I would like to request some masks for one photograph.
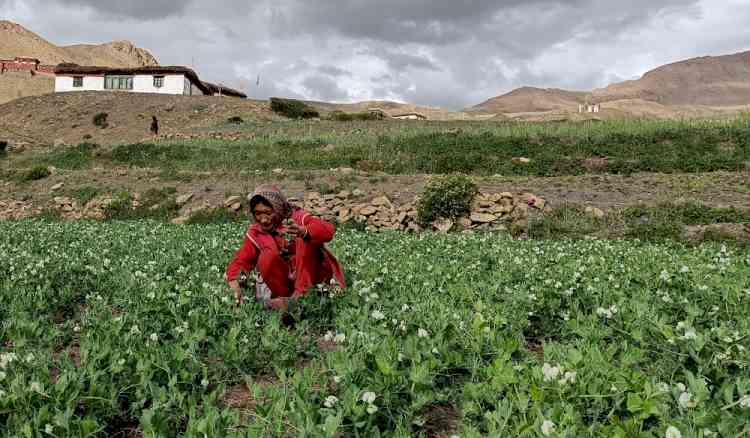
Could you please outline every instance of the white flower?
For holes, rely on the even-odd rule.
[[[130,330],[130,334],[139,334],[140,332],[140,330],[138,326],[137,325],[133,325]]]
[[[439,350],[438,352],[437,348],[433,348],[431,351],[432,353],[436,355],[439,354]]]
[[[425,329],[421,328],[419,328],[417,333],[418,337],[422,338],[426,338],[429,337],[429,333]]]
[[[544,363],[542,369],[544,376],[544,381],[547,382],[551,381],[557,378],[562,371],[562,369],[558,366],[552,366],[548,363]]]
[[[682,436],[680,430],[673,426],[669,426],[666,431],[665,436],[665,438],[682,438]]]
[[[397,358],[398,362],[402,362],[405,358],[405,357],[402,353],[398,353],[398,354]]]
[[[332,395],[326,398],[324,402],[324,406],[327,408],[332,408],[337,404],[338,400],[338,398]]]
[[[12,353],[6,353],[0,354],[0,369],[6,369],[6,367],[14,361],[18,359],[16,354],[11,352]]]
[[[372,415],[378,411],[378,407],[373,404],[369,404],[371,405],[368,405],[367,410],[366,408],[367,413]]]
[[[681,330],[687,328],[687,326],[686,322],[682,321],[679,321],[676,327],[677,330]]]
[[[678,396],[678,401],[679,405],[683,408],[692,408],[696,406],[698,404],[693,400],[692,399],[692,394],[688,392],[683,392]]]
[[[684,392],[686,391],[686,386],[682,383],[677,383],[675,386],[679,391]]]
[[[81,331],[81,327],[80,326],[76,324],[73,328],[73,330],[75,333],[79,333]]]
[[[406,304],[403,304],[401,310],[403,311],[407,311],[411,308]]]
[[[336,376],[333,377],[334,382],[338,384],[339,383],[340,383],[342,379],[341,376],[336,375]]]
[[[157,334],[156,333],[152,333],[149,338],[152,342],[157,342],[159,338]]]
[[[34,358],[34,357],[33,353],[30,353],[26,356],[25,361],[26,363],[30,363],[33,362]]]
[[[333,334],[331,331],[327,331],[323,339],[325,340],[323,341],[329,342],[332,340],[334,335]]]
[[[670,391],[669,385],[667,383],[661,382],[657,384],[657,388],[659,391],[660,392],[665,393]]]
[[[681,336],[681,339],[686,340],[692,340],[697,339],[697,335],[694,329],[691,328],[686,330],[683,336]]]
[[[680,270],[681,273],[686,273],[690,271],[689,267],[684,265],[684,266],[681,267]]]
[[[544,421],[541,426],[541,431],[544,436],[549,436],[555,431],[556,425],[552,421],[548,420],[544,420]]]
[[[372,318],[379,321],[385,318],[385,316],[381,311],[377,310],[376,310],[372,312]]]
[[[54,426],[51,424],[46,424],[45,429],[45,433],[50,434],[52,434],[54,431]]]
[[[205,378],[204,377],[201,381],[201,387],[202,385],[205,389],[209,384],[209,380]]]
[[[3,381],[5,379],[6,375],[6,373],[1,371],[0,372],[0,381]]]
[[[569,372],[565,372],[564,376],[560,381],[561,384],[571,383],[575,383],[577,375],[577,372],[571,371],[567,371]]]
[[[345,342],[346,338],[345,334],[342,333],[338,333],[334,338],[334,342],[338,344]]]
[[[43,387],[41,383],[34,381],[36,382],[31,382],[30,387],[29,387],[31,391],[39,393],[43,393]]]
[[[746,395],[741,399],[740,400],[740,406],[743,408],[750,408],[750,395]]]
[[[370,404],[374,403],[374,402],[376,398],[377,397],[375,393],[370,391],[367,391],[362,395],[361,400],[366,403]]]

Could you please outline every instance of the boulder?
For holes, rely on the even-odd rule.
[[[369,205],[366,205],[359,210],[359,214],[365,216],[371,216],[375,214],[378,210],[373,206]]]
[[[470,216],[470,220],[474,223],[478,223],[482,224],[486,223],[490,223],[496,220],[497,219],[495,215],[486,213],[472,213]]]
[[[390,200],[386,197],[384,196],[381,196],[374,198],[371,202],[372,205],[378,207],[383,207],[392,208],[392,204]]]
[[[242,203],[240,202],[235,202],[237,203],[233,203],[229,208],[233,211],[237,212],[238,211],[242,208]]]
[[[186,204],[194,197],[194,193],[191,192],[177,197],[176,200],[177,205],[181,207],[182,206]]]
[[[179,225],[186,224],[189,220],[190,218],[186,216],[183,216],[172,219],[171,222],[172,224]]]
[[[64,183],[62,182],[56,184],[51,187],[51,191],[57,191],[64,187]]]
[[[345,200],[350,198],[352,194],[348,191],[342,191],[336,194],[336,198],[340,199],[341,200]]]
[[[234,205],[234,204],[239,203],[243,200],[240,196],[230,196],[223,202],[224,207],[229,208]]]
[[[515,157],[511,160],[513,164],[522,165],[527,165],[531,163],[531,159],[524,157]]]
[[[352,196],[356,197],[360,197],[364,196],[365,193],[363,191],[359,189],[356,189],[352,191]]]
[[[459,225],[465,229],[470,228],[471,228],[473,224],[472,220],[468,217],[462,217],[457,220]]]
[[[601,219],[605,217],[605,212],[600,209],[595,207],[587,206],[584,211],[585,213],[586,214],[597,219]]]

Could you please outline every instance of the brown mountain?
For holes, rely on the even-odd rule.
[[[18,24],[8,21],[0,20],[0,59],[12,59],[16,57],[30,57],[39,59],[41,63],[54,65],[59,63],[68,62],[83,65],[97,65],[119,67],[155,66],[159,63],[148,51],[136,47],[128,41],[117,41],[99,45],[75,45],[59,47],[49,42],[40,36]],[[24,96],[45,94],[53,91],[55,82],[52,78],[39,75],[32,76],[27,73],[15,72],[7,72],[0,77],[0,103]]]
[[[602,89],[593,90],[592,99],[601,102],[628,99],[639,99],[660,103],[664,105],[688,105],[725,106],[746,105],[750,104],[750,51],[729,55],[700,57],[666,65],[647,72],[640,79],[614,84]]]
[[[472,108],[474,110],[478,110],[495,113],[513,113],[540,112],[570,109],[577,109],[578,104],[584,103],[588,92],[582,92],[570,91],[559,89],[546,89],[531,87],[522,87],[500,96],[492,98]]]

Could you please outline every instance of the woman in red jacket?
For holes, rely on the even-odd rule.
[[[244,301],[242,290],[238,278],[242,271],[248,273],[254,269],[257,271],[256,298],[268,308],[286,310],[290,299],[294,299],[305,294],[310,287],[316,284],[330,282],[334,277],[343,289],[345,285],[342,271],[337,260],[324,244],[332,240],[335,232],[333,225],[299,208],[288,203],[277,187],[264,185],[257,188],[253,194],[248,197],[250,209],[255,223],[251,225],[246,233],[243,244],[227,267],[225,275],[230,287],[234,291],[237,305],[241,305]],[[291,236],[288,240],[285,235]]]

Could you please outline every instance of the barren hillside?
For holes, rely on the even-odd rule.
[[[494,113],[515,113],[538,112],[561,110],[570,110],[577,109],[578,104],[585,102],[587,93],[557,89],[545,89],[530,87],[522,87],[500,96],[492,98],[472,108],[474,110],[479,110]]]
[[[158,65],[157,61],[148,51],[136,47],[128,41],[119,41],[98,45],[77,45],[58,47],[20,25],[9,21],[0,21],[0,59],[12,59],[19,56],[37,58],[44,64],[49,64],[53,65],[64,62],[68,62],[84,65],[97,65],[117,67],[133,67]],[[42,78],[27,74],[17,73],[7,74],[0,77],[0,104],[20,97],[38,95],[50,93],[54,90],[54,81],[49,78]]]
[[[382,110],[387,114],[391,116],[407,113],[418,113],[424,115],[430,120],[461,120],[474,118],[472,114],[464,112],[458,112],[436,107],[430,107],[390,101],[365,101],[353,103],[333,103],[313,101],[308,101],[307,103],[324,113],[335,111],[341,111],[349,113],[366,111],[372,108],[377,108]]]
[[[113,144],[135,142],[148,138],[152,114],[158,117],[161,126],[160,133],[164,135],[181,134],[203,128],[209,128],[226,122],[228,118],[236,116],[246,120],[275,120],[279,117],[272,113],[265,102],[225,97],[203,96],[179,96],[133,93],[69,92],[22,98],[0,105],[0,139],[28,145],[29,147],[51,145],[56,143],[77,144],[86,140],[102,144]],[[104,129],[94,126],[93,117],[99,113],[106,113],[108,126]]]
[[[611,85],[605,88],[594,90],[592,97],[595,101],[604,102],[627,99],[637,99],[656,102],[666,105],[692,105],[723,106],[746,105],[750,104],[750,51],[737,54],[713,57],[709,56],[691,59],[663,66],[648,72],[640,79]]]

